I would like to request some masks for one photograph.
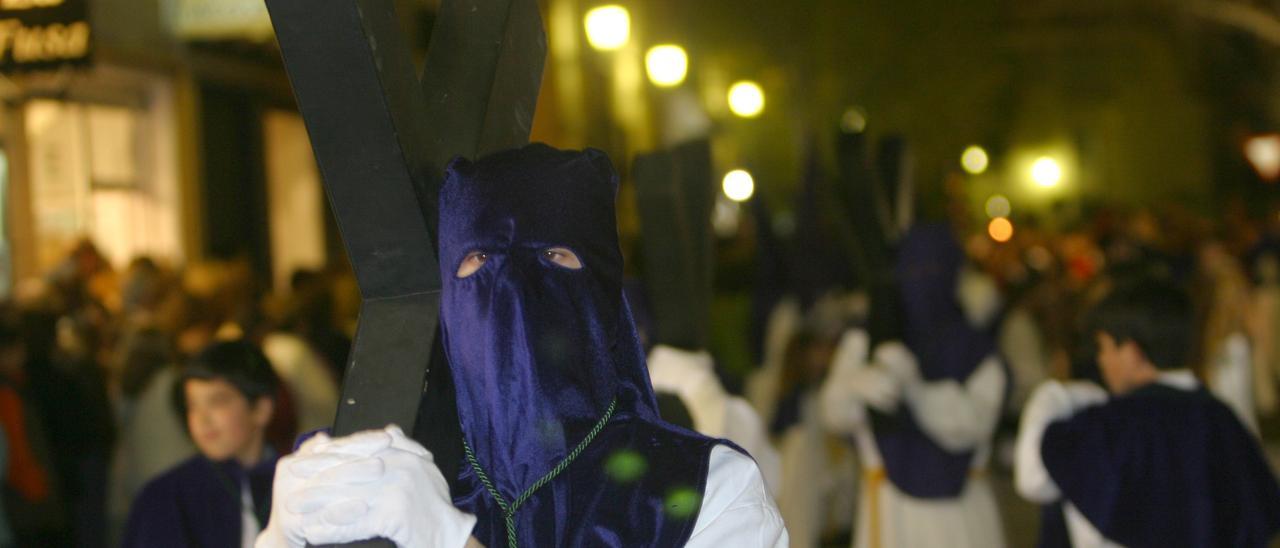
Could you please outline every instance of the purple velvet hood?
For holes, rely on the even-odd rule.
[[[659,420],[641,346],[622,291],[623,264],[617,236],[614,205],[618,179],[607,156],[598,150],[564,151],[538,143],[471,161],[459,158],[449,165],[440,200],[440,260],[443,282],[441,319],[445,346],[456,389],[458,413],[463,437],[495,489],[511,502],[563,461],[615,404],[615,411],[593,442],[555,479],[535,492],[514,514],[516,537],[524,546],[679,545],[688,539],[698,508],[674,493],[702,493],[709,451],[717,442]],[[508,543],[503,511],[473,471],[464,464],[454,496],[455,505],[480,517],[474,535],[489,547]],[[576,270],[551,262],[545,252],[552,247],[571,249],[584,266]],[[474,274],[460,279],[456,274],[463,259],[477,250],[488,258]]]

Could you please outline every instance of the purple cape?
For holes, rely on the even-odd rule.
[[[1062,493],[1107,539],[1131,547],[1208,546],[1264,547],[1280,530],[1280,488],[1256,440],[1240,423],[1230,409],[1202,388],[1190,392],[1153,384],[1048,426],[1040,446],[1045,466]]]
[[[274,454],[247,471],[235,462],[214,462],[198,455],[183,462],[149,482],[134,500],[127,523],[122,546],[126,548],[163,547],[191,547],[222,548],[241,545],[242,508],[240,486],[246,475],[256,506],[254,510],[261,527],[265,527],[270,513],[271,491],[276,461]]]

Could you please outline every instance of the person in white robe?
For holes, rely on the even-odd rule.
[[[995,342],[985,331],[998,311],[998,294],[960,274],[965,258],[945,226],[915,226],[904,240],[899,255],[898,278],[903,312],[903,340],[886,340],[872,349],[869,334],[860,328],[847,331],[838,345],[829,376],[821,392],[822,413],[830,430],[853,436],[864,477],[854,541],[856,548],[937,547],[1004,547],[1003,529],[987,473],[994,433],[1006,396],[1009,375],[995,352]],[[924,362],[904,341],[930,351],[931,362]]]
[[[664,345],[658,345],[651,350],[648,357],[648,365],[654,392],[675,394],[688,411],[696,431],[709,437],[726,439],[745,449],[756,461],[771,492],[776,494],[781,485],[781,467],[779,455],[770,440],[764,424],[756,410],[743,398],[728,393],[715,374],[713,361],[709,353],[687,351]]]

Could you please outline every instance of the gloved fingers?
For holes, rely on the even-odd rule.
[[[376,538],[380,535],[373,532],[366,526],[358,521],[352,525],[342,526],[331,525],[322,520],[315,520],[315,522],[306,524],[302,528],[303,535],[311,545],[317,545],[344,544]]]
[[[369,430],[350,435],[332,439],[325,442],[317,443],[313,450],[318,453],[333,453],[355,455],[366,457],[390,446],[392,440],[391,435],[384,430]]]
[[[834,353],[834,362],[838,363],[853,362],[864,362],[869,352],[869,338],[866,332],[860,329],[850,329],[843,334]]]
[[[405,435],[399,426],[393,424],[386,427],[384,431],[390,436],[391,440],[390,447],[411,453],[429,460],[433,460],[433,455],[424,447],[415,440]]]
[[[386,464],[382,458],[375,456],[367,458],[361,458],[327,468],[317,473],[308,483],[315,486],[330,485],[343,485],[347,486],[360,485],[374,482],[382,478],[386,472]]]
[[[322,485],[324,486],[309,487],[287,496],[284,501],[286,510],[291,513],[304,516],[315,513],[335,503],[356,499],[362,500],[366,498],[363,494],[361,489],[354,489],[350,486],[344,485]]]
[[[326,470],[349,463],[368,458],[356,455],[329,453],[318,453],[306,455],[294,455],[285,459],[284,466],[287,473],[299,478],[310,478]]]
[[[321,431],[316,433],[311,437],[302,443],[294,454],[308,454],[314,451],[316,447],[327,444],[333,439],[325,432]]]
[[[366,516],[369,510],[369,505],[365,500],[351,499],[333,503],[326,507],[323,512],[321,518],[324,522],[336,526],[348,526],[356,523]]]
[[[882,411],[889,411],[896,407],[899,401],[899,395],[894,391],[883,386],[871,386],[864,394],[864,399],[867,404]]]

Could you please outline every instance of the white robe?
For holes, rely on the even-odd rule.
[[[1209,380],[1211,392],[1230,407],[1249,431],[1258,436],[1260,431],[1255,410],[1253,360],[1249,341],[1243,333],[1234,333],[1225,340],[1209,365]]]
[[[999,511],[985,471],[991,450],[991,439],[998,420],[1008,379],[998,359],[989,356],[963,384],[955,381],[918,382],[904,390],[901,403],[910,407],[923,432],[945,449],[956,451],[974,451],[970,479],[959,496],[951,499],[921,499],[903,493],[884,475],[883,460],[867,416],[866,404],[846,385],[851,375],[859,368],[876,366],[866,360],[865,333],[853,332],[846,335],[822,394],[824,415],[831,430],[851,434],[855,440],[864,474],[854,546],[860,548],[998,548],[1005,545]],[[902,343],[890,342],[877,347],[873,363],[881,365],[898,364],[914,358]],[[861,339],[862,351],[849,351],[848,346],[860,344],[852,339]]]
[[[779,438],[778,444],[782,465],[782,486],[776,498],[779,510],[787,527],[792,545],[799,547],[818,547],[824,533],[831,530],[851,530],[855,513],[858,483],[857,463],[852,449],[825,431],[819,400],[816,394],[805,394],[799,404],[799,420],[788,428]]]
[[[769,493],[760,469],[752,459],[724,445],[719,445],[711,450],[707,480],[700,512],[686,548],[784,548],[789,546],[789,539],[780,514]]]
[[[296,414],[298,431],[306,432],[330,426],[335,417],[339,395],[337,384],[321,359],[302,338],[288,332],[275,332],[265,336],[262,342],[262,349],[276,373],[289,391]]]
[[[746,450],[757,462],[771,493],[776,493],[781,484],[780,459],[776,450],[770,442],[763,422],[753,408],[742,398],[731,395],[723,387],[715,375],[710,356],[703,352],[688,352],[661,345],[652,350],[647,360],[654,390],[677,395],[688,410],[695,430],[710,437],[730,440]]]

